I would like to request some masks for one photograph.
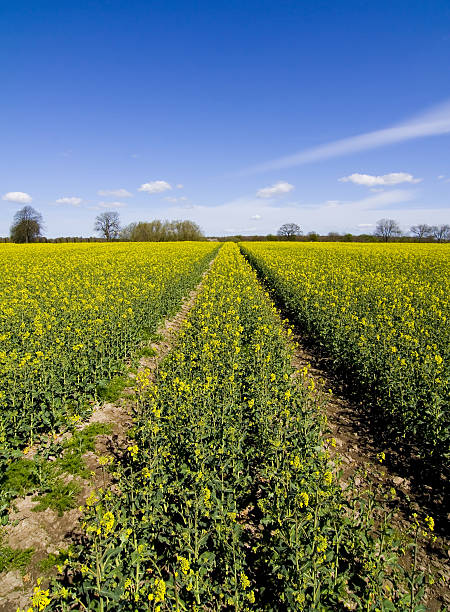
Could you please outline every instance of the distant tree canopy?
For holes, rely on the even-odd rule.
[[[302,233],[300,226],[294,223],[286,223],[281,226],[278,231],[278,236],[280,236],[288,238],[293,238],[296,236],[300,236]]]
[[[338,240],[341,236],[342,235],[338,232],[334,231],[330,231],[329,233],[328,231],[328,237],[332,239],[333,240]]]
[[[383,218],[377,222],[375,231],[375,235],[380,237],[386,242],[391,238],[401,235],[401,230],[399,225],[397,221],[390,219]]]
[[[432,235],[432,227],[426,224],[419,224],[417,225],[411,226],[410,231],[417,236],[417,238],[421,239]]]
[[[156,242],[169,241],[192,241],[203,240],[204,236],[199,226],[194,222],[187,220],[179,220],[169,221],[154,220],[149,222],[140,222],[132,223],[123,228],[120,237],[123,240],[135,242],[158,241]]]
[[[120,225],[119,214],[114,211],[109,211],[100,214],[96,217],[94,229],[97,232],[108,241],[109,241],[118,237],[120,232]]]
[[[432,226],[431,229],[431,233],[438,242],[442,242],[449,239],[450,237],[450,225],[446,224],[442,224],[444,225],[436,226]]]
[[[310,231],[309,233],[308,231],[307,237],[309,241],[318,241],[320,237],[320,235],[315,231]]]
[[[42,215],[31,206],[26,206],[14,214],[13,223],[10,229],[10,236],[12,241],[18,243],[28,243],[36,241],[41,235],[43,227],[43,222]]]

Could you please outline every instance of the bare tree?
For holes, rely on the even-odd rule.
[[[293,238],[296,236],[302,235],[302,231],[299,225],[292,223],[286,223],[281,226],[278,231],[278,236],[285,237],[289,239]]]
[[[10,236],[12,241],[18,243],[25,243],[34,242],[41,234],[43,227],[43,222],[42,215],[31,206],[26,206],[14,214],[13,223],[10,229]]]
[[[432,235],[432,227],[426,224],[417,224],[419,225],[411,226],[410,231],[417,236],[417,238],[421,239],[429,236]]]
[[[431,232],[434,237],[438,242],[442,242],[450,238],[450,225],[446,224],[443,224],[439,226],[432,226],[431,231]]]
[[[94,230],[99,233],[108,241],[118,237],[120,230],[120,224],[119,215],[117,212],[109,211],[100,214],[97,216],[95,221]]]
[[[401,231],[399,225],[395,220],[391,219],[387,219],[383,218],[377,222],[375,231],[375,235],[381,237],[386,243],[390,238],[401,235]]]

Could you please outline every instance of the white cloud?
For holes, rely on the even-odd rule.
[[[105,197],[110,197],[108,196],[120,198],[128,197],[132,197],[132,193],[125,189],[117,189],[115,190],[98,190],[97,194],[100,196]]]
[[[255,214],[250,217],[251,220],[260,220],[262,218],[260,214]]]
[[[70,205],[77,206],[82,202],[82,198],[76,197],[63,197],[56,200],[56,203],[61,204],[68,204]]]
[[[442,104],[434,107],[416,117],[388,128],[370,132],[328,143],[258,165],[246,170],[244,174],[261,172],[295,166],[353,153],[360,151],[372,149],[387,145],[423,137],[450,133],[450,99]]]
[[[294,186],[288,183],[283,181],[279,181],[271,186],[266,187],[258,190],[256,196],[259,198],[270,198],[285,194],[291,192],[294,188]]]
[[[400,184],[401,183],[417,183],[422,181],[422,179],[414,178],[411,174],[403,172],[396,172],[378,176],[366,174],[354,173],[346,177],[338,178],[339,182],[351,182],[358,185],[362,185],[372,187],[379,185],[387,186]]]
[[[440,180],[444,179],[445,177],[445,175],[439,175],[437,178]]]
[[[361,223],[357,225],[357,227],[362,228],[369,228],[374,226],[374,224],[372,223]]]
[[[164,198],[164,200],[172,203],[183,202],[188,200],[187,196],[175,197],[168,196]]]
[[[137,190],[152,194],[159,193],[172,189],[172,186],[168,182],[161,180],[158,180],[146,183],[145,183]]]
[[[27,204],[32,202],[32,197],[28,194],[24,192],[8,192],[2,196],[2,199],[6,201],[22,204]]]
[[[214,206],[179,203],[170,204],[159,200],[139,219],[148,220],[157,218],[178,219],[189,219],[199,224],[207,236],[225,235],[227,230],[232,234],[245,234],[250,231],[249,218],[260,214],[261,219],[252,223],[258,228],[251,233],[266,234],[275,234],[283,223],[294,222],[300,225],[305,234],[313,229],[324,235],[331,231],[356,234],[371,231],[369,227],[358,227],[359,224],[370,224],[374,226],[380,218],[387,217],[395,219],[406,229],[413,224],[424,223],[432,225],[446,223],[447,208],[431,208],[425,204],[421,204],[417,190],[413,188],[392,188],[381,193],[366,193],[365,197],[352,200],[333,200],[297,202],[292,197],[283,201],[258,198],[254,196],[243,197]],[[135,220],[135,213],[124,208],[120,210],[125,224]],[[331,202],[337,204],[332,207]]]
[[[120,208],[126,206],[126,204],[121,202],[115,201],[111,202],[107,202],[101,201],[103,202],[99,202],[99,206],[103,208]]]
[[[184,187],[184,185],[182,184],[177,184],[176,187],[178,189],[183,189]]]

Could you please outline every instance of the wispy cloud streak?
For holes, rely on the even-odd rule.
[[[358,135],[353,137],[345,138],[322,145],[304,150],[294,154],[263,163],[247,169],[244,174],[258,173],[271,170],[286,168],[349,154],[382,146],[435,135],[450,134],[450,99],[445,102],[435,107],[422,114],[404,122],[391,127]]]

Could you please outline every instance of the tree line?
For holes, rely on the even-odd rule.
[[[410,227],[410,232],[418,239],[434,238],[437,242],[443,242],[450,239],[450,225],[446,224],[432,226],[425,224],[418,224]],[[378,221],[374,232],[374,236],[386,242],[392,239],[400,237],[403,233],[397,221],[393,219],[382,218]],[[282,225],[278,231],[278,236],[287,239],[294,239],[299,236],[303,235],[301,228],[297,223],[287,223]],[[306,235],[313,241],[318,240],[320,236],[317,232],[311,231]],[[342,235],[336,232],[330,232],[327,236],[338,238]],[[347,234],[343,236],[351,236],[351,234]]]
[[[42,236],[44,225],[42,215],[30,206],[25,206],[14,215],[13,222],[10,229],[10,241],[20,243],[51,241],[51,242],[108,241],[116,240],[136,242],[157,241],[189,241],[206,240],[199,225],[192,221],[186,220],[163,221],[159,220],[134,222],[121,228],[119,213],[112,211],[103,212],[95,218],[94,231],[98,233],[101,238],[65,238],[47,239]],[[308,232],[304,238],[309,241],[328,240],[350,241],[354,239],[367,241],[380,240],[387,242],[391,240],[407,239],[396,220],[383,218],[378,221],[373,235],[366,234],[356,237],[349,233],[342,235],[336,232],[330,232],[326,238],[313,231]],[[410,232],[419,241],[432,241],[443,242],[450,240],[450,225],[446,224],[437,225],[419,224],[410,227]],[[245,239],[274,240],[278,239],[291,240],[300,240],[303,236],[303,231],[297,223],[285,223],[278,229],[277,236],[273,235],[251,237],[245,236],[230,236],[226,238],[217,238],[223,240],[241,240]],[[0,239],[3,243],[7,239]]]
[[[95,220],[94,231],[98,233],[102,241],[109,241],[116,240],[136,242],[155,241],[196,241],[205,239],[200,227],[192,221],[186,220],[163,221],[159,220],[137,222],[121,227],[119,213],[110,211],[99,214]],[[44,227],[42,215],[30,206],[25,206],[14,215],[13,222],[10,229],[10,241],[18,243],[27,243],[44,241],[42,234]],[[57,242],[72,241],[92,241],[93,239],[74,238],[70,240],[64,238],[52,239]]]

